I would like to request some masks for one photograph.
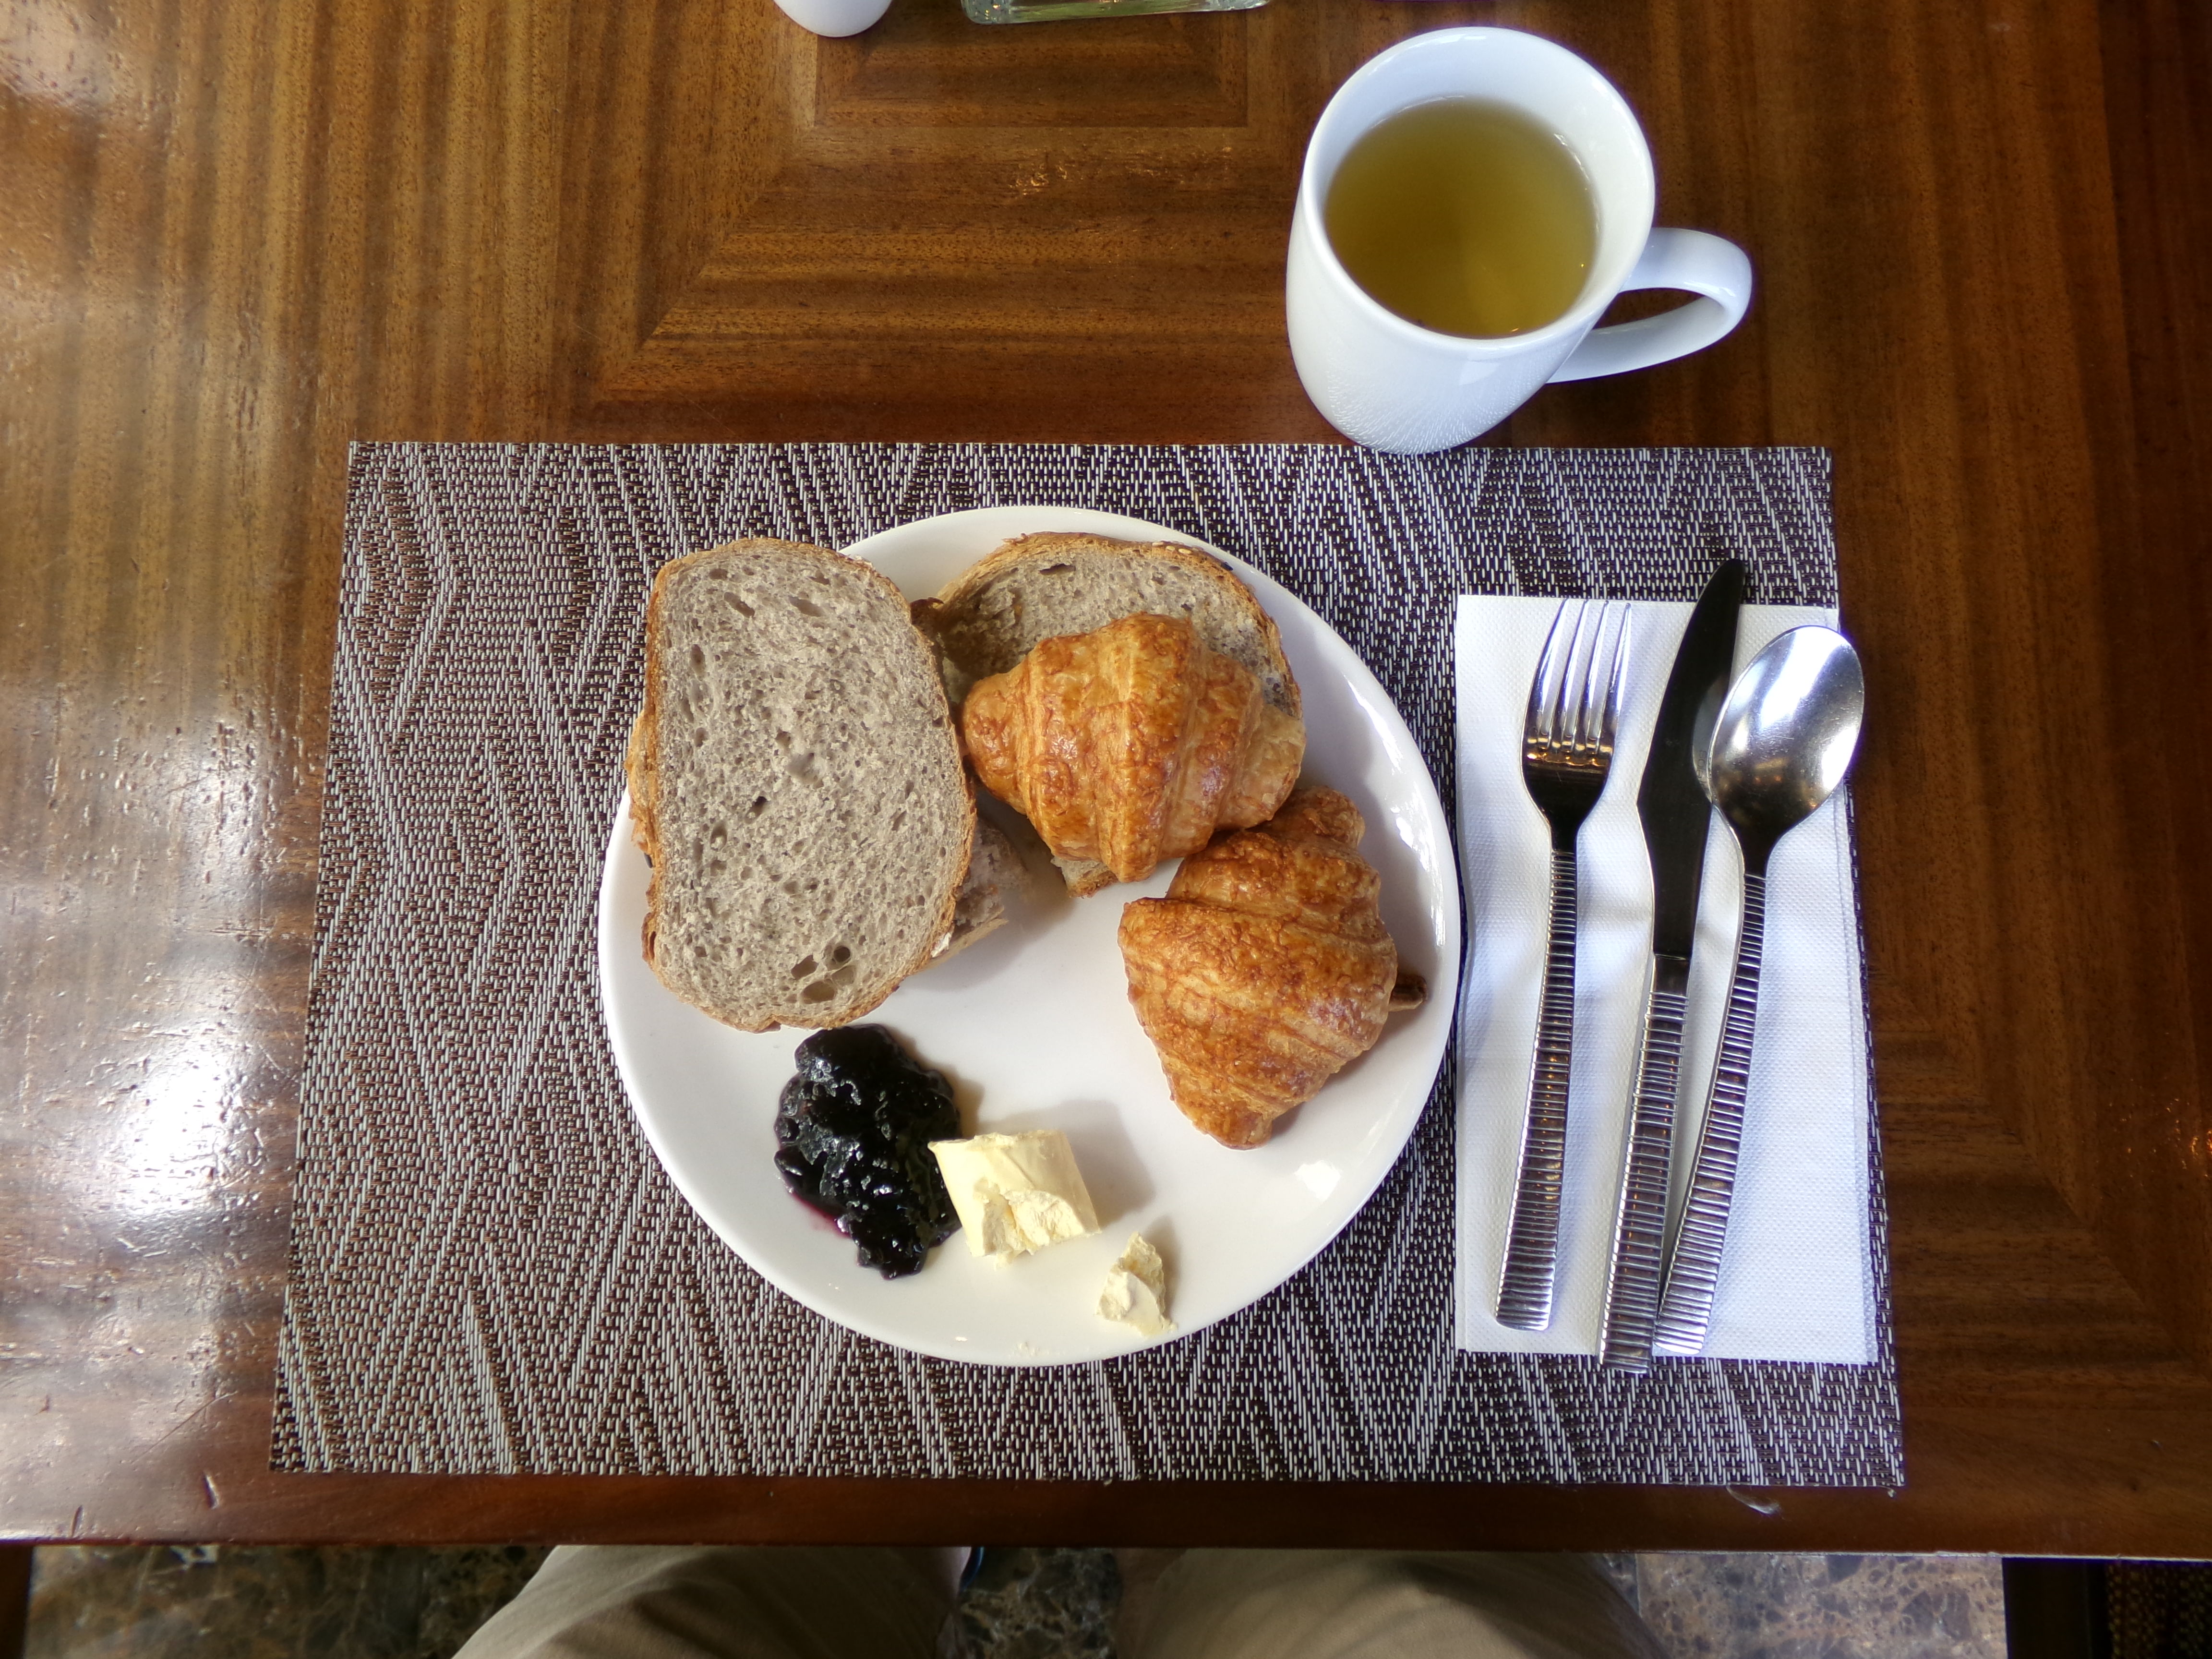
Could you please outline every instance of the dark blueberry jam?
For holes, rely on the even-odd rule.
[[[776,1121],[776,1165],[793,1194],[835,1220],[839,1231],[856,1242],[859,1262],[891,1278],[920,1272],[929,1250],[958,1229],[957,1217],[929,1146],[930,1141],[958,1138],[962,1130],[951,1089],[942,1076],[910,1058],[887,1028],[868,1024],[821,1031],[802,1042],[794,1052],[799,1071],[782,1090]]]

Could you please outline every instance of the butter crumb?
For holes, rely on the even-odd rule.
[[[1133,1235],[1121,1255],[1109,1270],[1099,1301],[1098,1312],[1103,1317],[1128,1325],[1145,1336],[1158,1336],[1175,1328],[1168,1316],[1164,1264],[1157,1249],[1139,1235]]]

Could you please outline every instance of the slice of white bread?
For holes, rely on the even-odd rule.
[[[1188,618],[1206,646],[1241,664],[1257,677],[1269,702],[1290,714],[1299,715],[1301,701],[1274,624],[1234,572],[1207,553],[1179,544],[1123,542],[1082,533],[1044,532],[1013,538],[915,609],[915,622],[935,640],[944,659],[946,685],[957,708],[975,681],[1011,670],[1044,639],[1089,633],[1128,615],[1152,613]],[[1081,896],[1113,883],[1111,871],[1091,860],[1054,859],[1070,890]]]
[[[627,757],[635,836],[653,865],[643,941],[646,957],[672,993],[744,1030],[842,1025],[876,1007],[903,978],[944,951],[968,869],[976,816],[935,657],[896,586],[866,564],[823,548],[757,538],[684,556],[660,570],[647,609],[645,700]]]

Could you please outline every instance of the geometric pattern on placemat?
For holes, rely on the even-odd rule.
[[[641,607],[654,570],[669,556],[748,533],[841,545],[933,513],[1016,502],[1104,507],[1166,524],[1247,557],[1311,604],[1375,669],[1450,794],[1452,608],[1457,593],[1580,592],[1689,599],[1717,545],[1747,559],[1757,601],[1835,604],[1827,456],[1821,450],[1465,451],[1412,459],[1340,447],[361,445],[351,461],[301,1099],[301,1147],[271,1460],[292,1470],[732,1474],[1084,1479],[1343,1480],[1894,1486],[1903,1476],[1877,1140],[1872,1193],[1880,1349],[1871,1366],[1680,1361],[1628,1378],[1584,1358],[1462,1354],[1451,1337],[1453,1111],[1448,1066],[1401,1165],[1328,1250],[1254,1307],[1178,1343],[1109,1362],[1037,1370],[925,1359],[845,1331],[769,1287],[690,1212],[649,1153],[623,1095],[601,1024],[593,948],[598,875],[640,691]]]

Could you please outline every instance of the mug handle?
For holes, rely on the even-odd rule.
[[[1585,337],[1550,379],[1554,383],[1604,376],[1650,367],[1693,353],[1718,341],[1735,327],[1747,310],[1753,287],[1752,265],[1745,252],[1723,238],[1695,230],[1656,228],[1620,291],[1656,289],[1686,290],[1704,296],[1649,319],[1595,329]]]

